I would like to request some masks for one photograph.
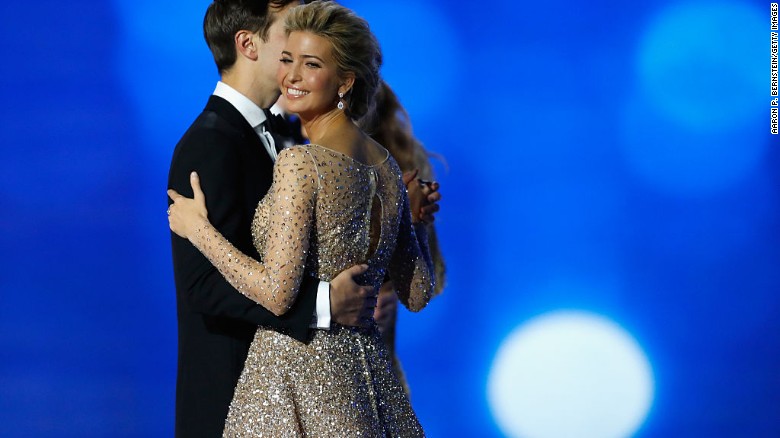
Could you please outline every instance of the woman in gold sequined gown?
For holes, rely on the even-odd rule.
[[[174,232],[190,240],[219,270],[236,289],[278,315],[284,314],[294,302],[304,271],[326,282],[349,266],[361,263],[369,265],[362,281],[378,289],[387,275],[395,283],[401,303],[415,312],[427,305],[434,288],[433,271],[424,224],[413,222],[405,186],[397,163],[382,146],[370,139],[353,122],[368,112],[379,78],[377,73],[382,58],[376,41],[364,21],[342,6],[328,2],[316,2],[291,10],[286,22],[288,41],[281,58],[278,79],[290,111],[298,114],[312,143],[283,150],[274,167],[274,182],[268,194],[258,205],[252,231],[263,264],[239,252],[210,225],[197,175],[192,176],[194,200],[171,191],[170,227]],[[374,322],[366,330],[333,325],[329,331],[315,331],[307,344],[273,331],[258,328],[226,419],[224,436],[310,436],[423,437],[423,431],[396,376],[392,372],[391,359]]]

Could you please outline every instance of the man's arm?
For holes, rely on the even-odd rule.
[[[329,291],[329,317],[338,324],[347,326],[364,327],[368,326],[377,301],[377,292],[372,286],[361,286],[355,282],[355,278],[363,274],[368,269],[368,265],[356,265],[341,272],[331,280],[330,284],[320,285],[321,291],[327,286]],[[329,328],[322,323],[323,319],[318,305],[318,328]]]

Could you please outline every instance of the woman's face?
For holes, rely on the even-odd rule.
[[[291,32],[281,56],[277,77],[282,92],[287,102],[287,108],[289,112],[296,113],[305,119],[310,119],[322,114],[333,110],[337,105],[340,82],[335,61],[332,55],[332,46],[327,39],[307,32]]]

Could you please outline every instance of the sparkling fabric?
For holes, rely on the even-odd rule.
[[[393,373],[391,361],[376,329],[360,330],[337,326],[328,331],[316,331],[308,344],[301,343],[273,331],[260,329],[256,334],[231,404],[223,437],[420,437],[424,435],[405,392]]]
[[[263,258],[263,265],[240,253],[210,225],[205,226],[193,237],[192,241],[239,291],[275,313],[284,313],[293,302],[304,272],[327,282],[343,270],[361,262],[370,267],[359,282],[379,288],[387,273],[396,285],[400,301],[412,311],[420,311],[428,302],[434,289],[433,270],[427,246],[425,227],[412,226],[408,201],[398,165],[389,155],[380,163],[370,166],[319,145],[289,147],[281,152],[275,166],[273,186],[258,206],[252,228],[255,244]],[[284,335],[262,328],[257,331],[231,404],[224,432],[225,437],[294,436],[329,437],[423,437],[423,431],[392,368],[392,361],[373,321],[367,330],[332,325],[330,331],[314,331],[310,342],[304,344]]]

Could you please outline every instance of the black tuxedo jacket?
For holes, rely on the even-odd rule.
[[[301,340],[306,340],[314,313],[318,281],[308,277],[304,280],[293,308],[281,317],[277,317],[235,290],[199,251],[186,240],[171,233],[173,262],[177,299],[178,331],[178,364],[175,429],[177,437],[221,437],[229,405],[257,326],[267,326]],[[204,110],[183,136],[175,148],[169,173],[168,187],[188,197],[193,195],[189,180],[190,172],[197,171],[205,194],[210,222],[239,250],[257,259],[259,255],[253,245],[250,227],[258,202],[267,192],[272,182],[273,163],[254,130],[232,105],[220,97],[211,96]]]

